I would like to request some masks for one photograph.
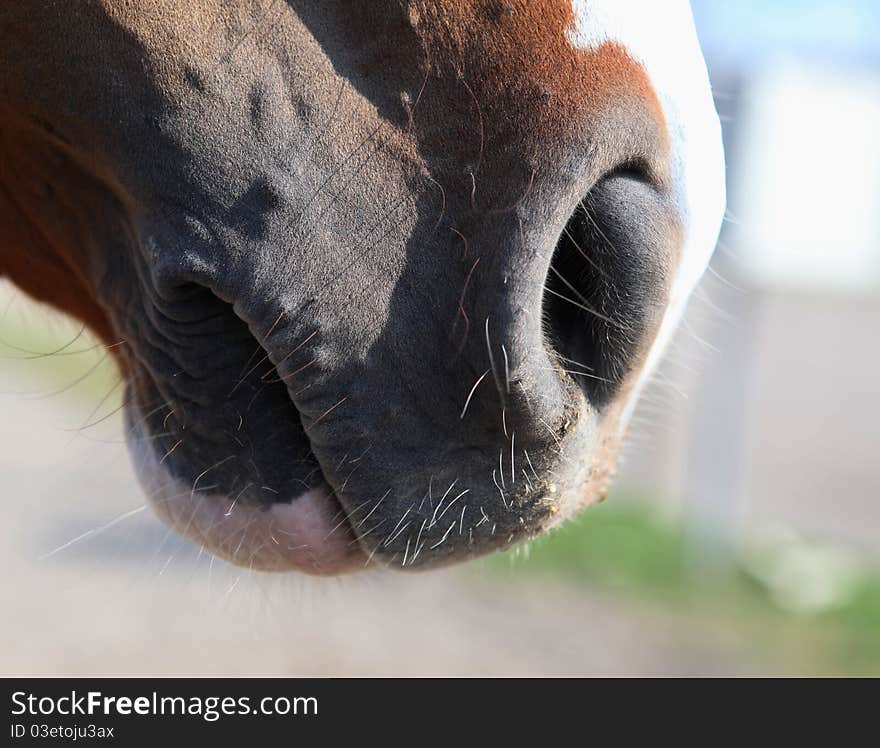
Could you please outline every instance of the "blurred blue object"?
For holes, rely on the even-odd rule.
[[[697,28],[711,67],[748,68],[762,65],[768,56],[782,52],[857,64],[880,64],[880,4],[875,0],[778,0],[769,3],[757,0],[740,0],[723,3],[716,0],[691,0]]]

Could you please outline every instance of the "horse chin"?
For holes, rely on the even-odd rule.
[[[368,562],[337,499],[329,488],[325,486],[307,491],[286,501],[279,501],[266,508],[247,505],[227,496],[194,491],[191,486],[176,478],[159,462],[145,438],[129,429],[129,448],[137,475],[147,495],[149,504],[160,519],[174,531],[197,544],[206,551],[239,566],[262,571],[290,572],[295,571],[320,576],[334,576],[364,569]]]

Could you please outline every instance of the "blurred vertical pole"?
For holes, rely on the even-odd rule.
[[[742,183],[738,172],[749,167],[735,161],[738,117],[742,102],[743,82],[739,75],[712,75],[716,104],[722,120],[727,161],[728,217],[722,229],[719,245],[700,293],[707,296],[702,306],[707,310],[697,322],[691,314],[688,324],[696,346],[708,348],[696,380],[689,389],[690,412],[685,457],[684,498],[684,527],[687,540],[687,562],[697,574],[715,577],[728,573],[733,560],[737,506],[740,499],[747,459],[748,391],[753,357],[758,299],[739,268],[735,253],[737,242],[735,186]]]

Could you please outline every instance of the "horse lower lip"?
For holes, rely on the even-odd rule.
[[[173,530],[203,547],[206,551],[241,566],[266,571],[298,571],[315,575],[337,575],[365,567],[365,557],[344,511],[332,491],[325,485],[307,491],[286,501],[279,501],[266,508],[249,505],[223,495],[194,492],[189,484],[171,478],[146,443],[135,440],[132,444],[137,454],[134,462],[155,513]]]
[[[225,496],[210,495],[180,496],[165,501],[153,499],[153,505],[160,517],[180,533],[200,544],[211,553],[240,565],[267,571],[298,571],[318,575],[334,575],[355,570],[364,565],[364,557],[345,515],[333,494],[326,487],[308,491],[288,502],[277,502],[267,509],[239,504]]]
[[[144,376],[132,378],[126,411],[128,439],[133,462],[154,511],[172,530],[201,546],[205,551],[241,566],[272,571],[297,571],[321,575],[334,575],[364,568],[366,558],[346,515],[331,488],[322,480],[315,486],[321,468],[314,461],[300,458],[309,449],[298,411],[289,396],[286,381],[271,363],[270,355],[250,333],[249,328],[230,305],[212,296],[211,310],[225,319],[226,329],[235,340],[244,340],[233,353],[256,351],[249,359],[234,360],[227,369],[241,373],[229,382],[224,379],[226,370],[218,367],[218,381],[211,380],[194,392],[175,377],[156,378],[154,371],[134,353],[133,363]],[[176,408],[163,417],[142,404],[158,399],[174,400],[178,395],[184,399],[194,396],[186,439],[181,425],[169,420]],[[254,431],[219,447],[217,434],[236,433],[255,422]],[[241,475],[231,477],[217,470],[233,459],[227,450],[232,450]],[[261,435],[270,431],[284,441],[283,453],[274,444],[258,442]],[[240,414],[238,423],[222,421],[225,404]],[[239,459],[235,449],[244,442],[249,446],[251,460]],[[235,489],[243,483],[255,488],[249,495]],[[186,453],[187,444],[195,445],[191,454]],[[250,414],[246,425],[240,413]],[[211,480],[199,480],[208,472]]]

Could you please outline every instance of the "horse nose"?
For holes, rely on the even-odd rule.
[[[620,394],[630,376],[639,369],[668,307],[671,273],[681,241],[678,213],[663,192],[652,183],[646,173],[634,167],[615,170],[599,181],[576,208],[559,237],[547,274],[542,301],[542,311],[558,367],[573,377],[591,405],[601,412]]]
[[[521,439],[547,439],[547,433],[591,410],[600,416],[624,391],[631,375],[637,371],[668,306],[669,272],[679,240],[676,213],[646,172],[634,166],[616,169],[597,181],[572,211],[564,225],[545,235],[530,236],[523,231],[503,260],[486,274],[491,278],[478,289],[482,299],[492,299],[481,310],[471,347],[474,372],[480,376],[468,391],[462,417],[483,418],[485,429],[494,430],[501,411],[501,427],[506,437],[513,428]]]
[[[287,379],[314,456],[368,556],[378,563],[413,567],[435,565],[504,548],[558,523],[596,496],[611,475],[618,442],[616,410],[653,339],[668,299],[668,270],[678,249],[674,208],[647,172],[621,168],[558,200],[558,182],[542,178],[522,201],[497,198],[498,208],[447,193],[445,216],[429,211],[406,238],[406,260],[399,273],[385,277],[389,305],[366,315],[358,308],[316,304],[321,344],[295,364],[310,375],[293,374]],[[367,345],[351,343],[362,339],[365,322],[380,321]]]

